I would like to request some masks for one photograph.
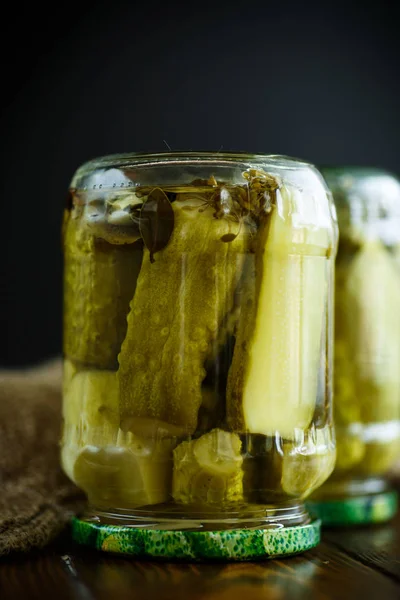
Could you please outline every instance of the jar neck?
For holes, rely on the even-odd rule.
[[[90,505],[82,519],[106,525],[122,525],[148,529],[149,527],[159,530],[172,531],[170,530],[207,531],[226,530],[248,528],[278,528],[306,525],[311,522],[310,516],[302,502],[293,502],[272,507],[262,508],[249,505],[240,510],[236,508],[231,510],[227,509],[220,513],[216,511],[204,511],[186,506],[182,507],[153,506],[151,511],[136,508],[131,511],[124,509],[116,509],[112,511]]]

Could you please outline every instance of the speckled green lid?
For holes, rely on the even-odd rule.
[[[307,507],[310,512],[322,520],[322,526],[340,526],[370,524],[385,522],[389,520],[396,514],[398,505],[398,495],[394,490],[377,494],[350,497],[336,500],[313,502],[308,502]]]
[[[204,560],[235,561],[257,560],[297,554],[315,547],[320,542],[320,520],[315,520],[306,525],[291,527],[256,529],[244,529],[216,531],[169,531],[102,524],[91,521],[74,518],[72,522],[72,536],[75,541],[99,550],[124,554],[139,558],[173,560],[200,561]]]

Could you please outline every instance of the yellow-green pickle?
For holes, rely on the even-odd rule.
[[[319,514],[326,525],[358,524],[386,521],[396,513],[397,496],[390,488],[387,475],[400,456],[400,271],[398,258],[400,245],[400,182],[391,174],[378,169],[366,168],[325,168],[323,173],[333,194],[337,210],[340,238],[336,264],[335,303],[334,390],[334,413],[336,429],[337,455],[335,470],[329,480],[314,494],[311,508]]]
[[[142,557],[190,560],[248,560],[295,554],[318,544],[320,522],[310,517],[303,501],[328,478],[333,469],[336,454],[332,415],[333,280],[338,233],[332,197],[320,173],[312,165],[286,157],[227,153],[186,153],[107,156],[83,165],[73,177],[63,225],[65,266],[64,287],[64,386],[62,462],[66,474],[88,495],[88,510],[73,521],[74,539],[97,548]]]

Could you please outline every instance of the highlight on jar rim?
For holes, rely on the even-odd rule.
[[[62,461],[65,472],[88,496],[87,511],[72,523],[75,539],[96,548],[150,558],[247,560],[295,554],[318,544],[320,523],[307,512],[303,501],[324,483],[334,468],[336,451],[332,415],[333,311],[334,265],[338,236],[335,208],[323,177],[313,165],[289,157],[232,153],[177,153],[116,155],[95,160],[80,167],[73,178],[63,226],[64,258],[64,383]]]
[[[332,476],[313,496],[310,509],[319,515],[325,525],[344,525],[383,522],[392,518],[397,509],[397,494],[391,488],[388,475],[400,455],[400,182],[394,175],[380,169],[353,167],[331,168],[321,169],[333,193],[337,210],[340,233],[339,247],[336,264],[335,329],[334,408],[337,445],[337,462]]]

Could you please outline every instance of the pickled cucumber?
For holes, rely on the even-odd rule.
[[[62,450],[62,459],[63,467],[68,476],[76,483],[74,473],[77,457],[84,447],[88,445],[99,446],[111,446],[115,444],[117,439],[119,426],[118,403],[118,386],[115,372],[107,371],[81,371],[74,374],[71,370],[71,363],[67,363],[64,369],[64,388],[63,416],[64,424]]]
[[[316,453],[310,454],[293,453],[283,459],[282,488],[288,495],[303,499],[310,495],[313,491],[320,487],[329,477],[333,471],[335,464],[335,451],[320,454]]]
[[[400,276],[392,257],[380,241],[368,241],[349,265],[345,290],[347,311],[345,325],[347,333],[346,337],[355,367],[357,392],[360,409],[360,418],[363,424],[400,419]]]
[[[382,422],[382,435],[387,435],[388,421],[399,419],[400,379],[398,368],[400,361],[400,316],[397,311],[400,298],[400,276],[392,257],[381,242],[374,240],[364,241],[363,246],[351,247],[343,239],[336,266],[335,340],[335,419],[337,426],[337,451],[336,472],[341,473],[352,471],[369,476],[386,473],[395,459],[397,440],[382,441],[365,437],[365,425]]]
[[[204,208],[203,202],[193,199],[188,206],[185,202],[177,200],[172,204],[175,218],[174,230],[167,246],[156,254],[152,264],[149,250],[144,251],[143,263],[128,317],[128,329],[119,357],[120,409],[123,429],[135,432],[147,432],[148,420],[167,424],[177,434],[190,434],[196,430],[199,409],[202,402],[202,383],[206,374],[204,364],[211,351],[224,317],[232,309],[234,294],[241,272],[248,239],[248,230],[244,225],[234,240],[225,242],[220,238],[238,230],[238,224],[228,219],[215,219],[213,207]]]
[[[89,444],[80,452],[75,463],[74,474],[76,484],[85,491],[92,505],[108,508],[112,507],[129,508],[142,507],[167,502],[170,496],[172,472],[172,453],[175,443],[174,439],[152,440],[143,440],[129,433],[125,436],[118,437],[118,445],[109,448],[95,447]]]
[[[388,472],[396,460],[396,458],[400,453],[400,437],[398,424],[394,422],[390,423],[384,422],[371,427],[380,429],[380,433],[370,438],[368,430],[361,426],[357,427],[352,431],[346,430],[344,431],[338,430],[337,435],[337,459],[335,469],[339,472],[349,471],[356,468],[358,475],[373,476],[382,475]]]
[[[394,249],[394,258],[397,265],[398,269],[400,269],[400,244],[397,244]]]
[[[298,197],[299,192],[282,188],[270,219],[264,219],[257,234],[255,245],[255,257],[244,298],[232,364],[229,375],[227,393],[227,417],[230,428],[235,431],[257,433],[274,436],[276,431],[289,440],[293,437],[295,428],[307,428],[311,422],[316,403],[322,333],[326,323],[326,303],[328,280],[328,257],[333,243],[329,229],[307,224],[307,214],[303,224],[293,217],[296,213],[296,206],[306,202],[303,196]]]
[[[285,492],[291,496],[303,499],[305,498],[326,481],[333,471],[335,465],[336,453],[336,449],[329,426],[322,429],[311,430],[304,441],[301,445],[290,444],[284,448],[282,472],[282,487]]]
[[[400,455],[400,436],[396,439],[380,442],[377,441],[368,443],[366,446],[366,450],[364,458],[360,465],[360,473],[369,476],[374,476],[386,474],[396,462],[397,459]]]
[[[174,451],[174,461],[172,494],[176,502],[196,505],[225,506],[240,501],[243,496],[243,480],[241,448],[241,442],[239,436],[219,429],[215,429],[195,440],[182,442]]]
[[[63,374],[62,381],[63,397],[65,398],[72,380],[78,370],[75,364],[67,359],[63,360]]]
[[[64,352],[67,358],[81,364],[101,369],[117,369],[118,365],[117,357],[127,330],[126,318],[129,310],[129,303],[134,295],[138,274],[141,266],[143,245],[141,241],[128,246],[113,246],[104,241],[93,238],[84,226],[82,219],[71,217],[66,227],[65,238],[65,269]]]
[[[364,461],[366,450],[366,445],[362,437],[362,433],[359,431],[353,432],[346,430],[339,430],[337,433],[337,455],[335,469],[339,472],[344,472],[352,470]]]
[[[344,426],[361,422],[361,402],[357,390],[357,376],[356,371],[352,357],[352,352],[347,340],[339,337],[339,330],[338,335],[335,341],[335,377],[334,382],[335,400],[334,411],[336,423],[341,426]]]
[[[81,371],[73,375],[65,396],[63,413],[64,423],[62,450],[62,462],[64,470],[71,479],[86,492],[92,504],[99,507],[116,506],[126,508],[137,506],[157,504],[168,500],[171,489],[172,467],[172,451],[176,443],[176,439],[157,437],[144,440],[130,433],[124,433],[120,429],[118,382],[116,372],[104,371]]]

